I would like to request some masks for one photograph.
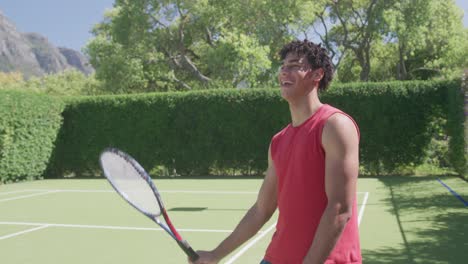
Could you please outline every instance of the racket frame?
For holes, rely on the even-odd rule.
[[[128,154],[116,148],[110,147],[102,151],[99,161],[101,167],[104,175],[113,188],[126,202],[156,223],[174,239],[180,247],[192,261],[195,261],[200,257],[193,249],[186,240],[184,240],[174,227],[167,213],[158,190],[155,185],[150,176],[138,162]],[[160,214],[151,214],[140,208],[131,202],[116,186],[112,179],[112,175],[108,175],[104,167],[102,156],[106,153],[112,153],[113,155],[117,155],[121,157],[135,169],[140,177],[146,182],[152,191],[160,208]],[[158,217],[162,215],[166,223],[164,223]]]

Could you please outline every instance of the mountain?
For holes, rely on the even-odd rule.
[[[86,57],[79,52],[71,49],[60,47],[56,47],[48,41],[46,37],[36,33],[22,33],[18,31],[13,23],[0,12],[0,71],[7,72],[21,72],[27,78],[33,76],[40,76],[51,73],[55,73],[74,68],[86,74],[94,72]]]

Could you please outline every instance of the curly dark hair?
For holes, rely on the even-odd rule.
[[[333,77],[334,69],[332,61],[328,55],[328,51],[319,44],[316,44],[306,39],[302,40],[304,41],[295,40],[287,44],[283,47],[279,53],[281,60],[283,60],[286,58],[287,54],[292,52],[300,56],[304,55],[307,59],[309,64],[314,69],[322,68],[324,72],[323,78],[321,80],[319,84],[319,90],[324,91],[327,89]]]

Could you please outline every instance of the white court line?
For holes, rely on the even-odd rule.
[[[37,227],[25,230],[15,233],[3,236],[0,236],[0,240],[1,240],[17,236],[23,234],[32,232],[43,229],[49,227],[49,225],[42,225]]]
[[[258,192],[256,191],[248,192],[250,191],[193,191],[175,190],[162,190],[161,193],[181,193],[200,194],[258,194]]]
[[[180,193],[201,194],[256,194],[259,192],[257,191],[218,191],[204,190],[200,191],[180,190],[159,190],[160,193]],[[27,189],[29,190],[24,190],[21,192],[34,192],[38,191],[57,192],[81,193],[115,193],[115,191],[113,190],[93,190],[73,189]]]
[[[13,225],[36,226],[59,227],[75,228],[96,229],[124,230],[153,231],[163,231],[163,228],[149,228],[139,227],[117,226],[93,225],[66,224],[46,223],[24,222],[0,222],[0,225]],[[229,233],[233,230],[223,230],[201,229],[182,229],[176,229],[181,232],[200,232],[223,233]]]
[[[38,193],[20,196],[12,197],[10,198],[0,199],[0,203],[3,202],[21,199],[38,196],[53,193],[63,192],[64,193],[116,193],[112,190],[90,190],[58,189],[29,189],[27,190],[17,191],[17,193],[22,192],[37,192],[41,191],[41,193]],[[256,194],[259,192],[237,191],[198,191],[176,190],[167,190],[165,191],[160,191],[160,193],[175,193],[198,194],[222,194],[226,195],[237,194]],[[14,192],[9,192],[10,194]]]
[[[20,196],[12,197],[13,198],[0,199],[0,202],[10,201],[15,200],[27,198],[36,196],[45,195],[47,194],[59,192],[60,191],[54,190],[56,191],[53,190],[49,191],[45,191],[47,192],[33,194]]]
[[[261,233],[259,233],[255,239],[250,242],[245,246],[225,263],[226,264],[231,264],[247,251],[250,248],[255,244],[269,232],[276,226],[276,223],[271,226],[265,231]],[[356,192],[359,194],[363,194],[365,195],[360,209],[359,212],[358,221],[358,225],[359,227],[364,212],[365,206],[367,202],[369,194],[369,192]]]
[[[59,192],[82,193],[114,193],[114,190],[108,190],[88,189],[90,190],[82,189],[28,189],[24,190],[14,191],[4,193],[0,192],[0,195],[4,195],[8,194],[24,192]],[[258,194],[258,191],[220,191],[204,190],[200,191],[182,190],[159,190],[160,193],[179,193],[202,194]],[[357,192],[357,194],[366,194],[366,192]]]
[[[89,189],[90,190],[82,189],[30,189],[27,191],[50,191],[61,192],[80,193],[111,193],[116,191],[110,189],[109,190],[105,190]]]
[[[258,233],[254,239],[247,244],[242,248],[233,256],[224,264],[231,264],[247,251],[250,248],[266,235],[276,226],[276,222],[272,225],[266,230]]]
[[[30,190],[19,190],[15,191],[5,192],[0,192],[0,196],[2,195],[6,195],[20,193],[29,192],[33,192]]]
[[[358,220],[358,226],[360,225],[361,221],[364,211],[368,198],[369,194],[369,192],[365,192],[365,195],[359,211]]]
[[[152,230],[161,231],[164,229],[158,228],[144,228],[134,227],[112,226],[81,225],[61,224],[30,223],[21,222],[0,222],[0,224],[19,225],[26,225],[39,226],[34,228],[9,235],[0,237],[0,240],[26,233],[53,226],[58,227],[86,228],[105,229],[134,230]],[[21,196],[0,200],[0,202],[20,199],[53,193],[58,192],[83,192],[87,193],[92,192],[103,192],[110,193],[114,191],[110,190],[71,190],[61,189],[53,190],[35,189],[31,190],[16,191],[18,192],[37,191],[46,191],[42,193]],[[273,229],[277,225],[275,223],[264,231],[260,231],[255,238],[246,245],[224,264],[231,264]],[[216,191],[196,191],[174,190],[161,191],[161,193],[185,193],[208,194],[255,194],[258,192],[244,192],[228,191],[224,192]],[[368,192],[357,192],[357,194],[365,194],[358,216],[358,226],[360,224],[368,198],[369,194]],[[182,232],[216,232],[229,233],[233,230],[220,230],[198,229],[178,229]]]

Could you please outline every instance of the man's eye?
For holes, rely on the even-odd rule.
[[[282,71],[295,71],[300,70],[302,66],[301,65],[293,64],[291,65],[283,65],[279,67],[279,70]]]

